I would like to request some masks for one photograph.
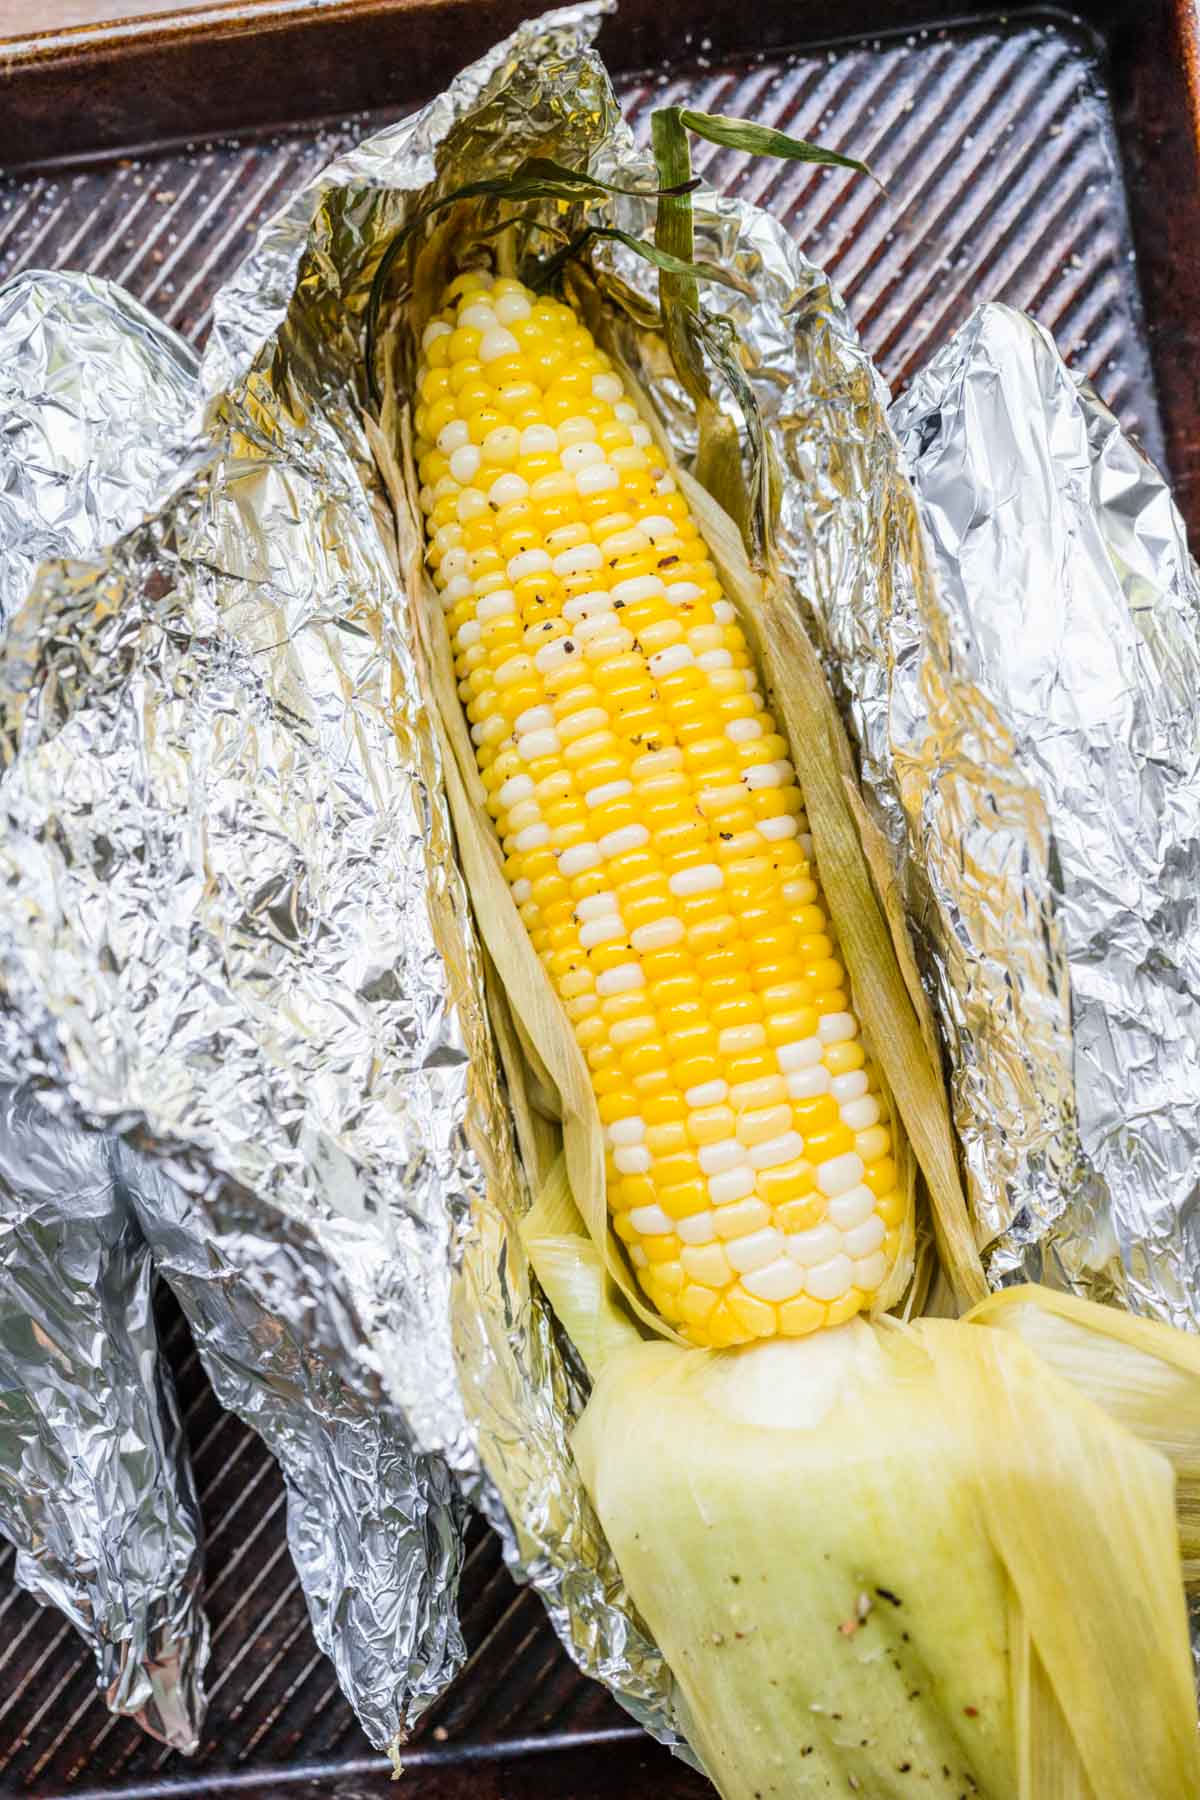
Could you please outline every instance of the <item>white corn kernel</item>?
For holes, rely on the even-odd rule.
[[[586,872],[600,863],[601,857],[598,848],[593,843],[581,843],[562,851],[558,858],[559,871],[569,879]]]
[[[819,1037],[815,1036],[800,1040],[795,1040],[777,1049],[777,1059],[781,1068],[789,1073],[810,1067],[820,1062],[823,1046]]]
[[[802,1291],[804,1284],[804,1274],[789,1258],[783,1257],[742,1275],[742,1285],[750,1293],[760,1299],[774,1303],[780,1303],[794,1297]]]
[[[554,428],[544,424],[535,424],[526,427],[521,434],[520,450],[523,457],[551,454],[558,450],[558,436]]]
[[[869,1086],[869,1081],[865,1070],[858,1069],[832,1078],[830,1082],[830,1090],[833,1096],[840,1104],[858,1099],[867,1094]]]
[[[761,763],[753,766],[743,771],[742,780],[746,788],[751,791],[780,788],[783,784],[783,779],[775,763]]]
[[[815,1266],[840,1253],[842,1248],[842,1235],[830,1222],[824,1221],[809,1229],[789,1235],[786,1240],[787,1253],[798,1263],[804,1266]]]
[[[708,1178],[708,1191],[713,1204],[720,1207],[749,1198],[754,1194],[755,1188],[753,1172],[743,1165],[726,1169]]]
[[[624,1175],[638,1175],[647,1173],[651,1169],[653,1159],[644,1146],[639,1144],[619,1147],[613,1150],[613,1160],[618,1170]]]
[[[684,1244],[691,1246],[699,1246],[710,1243],[715,1240],[715,1214],[709,1210],[701,1213],[691,1215],[675,1222],[676,1233]]]
[[[606,463],[600,462],[578,469],[574,476],[574,482],[577,493],[583,498],[618,488],[620,484],[617,471]]]
[[[706,863],[673,873],[668,880],[669,891],[676,897],[687,897],[719,891],[724,885],[724,874],[718,864]]]
[[[515,597],[510,589],[499,589],[479,599],[476,609],[476,617],[482,622],[492,619],[510,615],[516,612]]]
[[[867,1095],[841,1105],[841,1118],[844,1125],[855,1133],[863,1132],[876,1125],[880,1117],[881,1110],[878,1102],[873,1096]]]
[[[829,1159],[817,1168],[816,1174],[817,1183],[823,1193],[831,1197],[839,1196],[862,1182],[866,1167],[857,1152],[849,1152]]]
[[[509,580],[515,583],[528,575],[542,573],[551,569],[551,559],[544,549],[534,548],[519,553],[508,562],[506,572]]]
[[[650,834],[647,828],[640,824],[630,824],[608,833],[599,840],[599,848],[605,859],[614,859],[630,851],[642,848],[649,840]]]
[[[631,945],[641,954],[646,954],[669,947],[681,941],[686,933],[681,920],[668,916],[648,923],[635,929],[631,935]]]
[[[647,666],[651,675],[656,679],[670,675],[691,664],[695,661],[693,653],[686,643],[675,643],[649,657]]]
[[[887,1272],[887,1262],[883,1251],[877,1251],[853,1265],[854,1285],[866,1292],[872,1292],[882,1284]]]
[[[506,292],[498,297],[495,303],[495,317],[501,325],[508,326],[528,318],[532,310],[531,302],[525,295],[517,292]]]
[[[594,617],[613,611],[613,602],[611,594],[601,589],[573,597],[565,602],[563,608],[563,618],[572,621]]]
[[[725,735],[735,743],[748,742],[763,735],[763,726],[757,718],[741,718],[731,721],[725,728]]]
[[[707,1175],[713,1175],[738,1167],[746,1166],[746,1154],[744,1148],[735,1138],[731,1137],[715,1143],[699,1146],[697,1157],[701,1170]]]
[[[596,977],[596,992],[604,997],[638,990],[645,986],[645,977],[639,964],[628,963],[604,971]]]
[[[803,1100],[813,1098],[827,1091],[830,1086],[830,1078],[827,1070],[822,1065],[818,1064],[794,1071],[787,1076],[787,1092],[793,1100]]]
[[[575,908],[576,916],[582,921],[589,921],[613,915],[619,915],[619,905],[615,892],[607,891],[599,894],[585,897],[578,902]]]
[[[528,496],[528,485],[522,477],[510,471],[498,476],[488,489],[488,500],[494,507],[501,507],[519,502]]]
[[[470,441],[469,428],[465,420],[456,419],[448,423],[439,433],[436,441],[438,450],[448,457],[456,450]]]
[[[623,798],[633,792],[633,785],[629,780],[620,779],[598,785],[585,791],[584,797],[586,805],[593,807],[605,805],[617,799]],[[559,735],[564,735],[561,726]]]
[[[858,1026],[854,1016],[847,1012],[826,1015],[820,1020],[818,1029],[822,1044],[827,1045],[851,1040],[857,1036]]]
[[[731,1264],[740,1274],[762,1267],[778,1258],[783,1253],[783,1236],[775,1227],[768,1226],[759,1231],[726,1243],[726,1254]]]
[[[644,1121],[640,1116],[635,1115],[612,1122],[607,1129],[607,1138],[612,1147],[625,1147],[641,1144],[645,1137],[646,1129]]]
[[[572,547],[562,552],[554,559],[553,566],[554,573],[561,577],[573,576],[600,568],[603,564],[602,554],[596,545],[584,543]]]
[[[803,1138],[796,1131],[788,1131],[751,1147],[748,1152],[749,1161],[755,1170],[764,1170],[773,1168],[802,1157],[805,1149]]]
[[[517,744],[518,753],[527,761],[533,761],[557,755],[561,747],[557,732],[550,730],[523,733],[518,739]]]
[[[474,444],[466,443],[455,450],[450,458],[449,469],[454,479],[465,485],[474,479],[482,460],[480,451]]]
[[[775,842],[787,840],[796,837],[799,829],[796,819],[789,815],[780,815],[774,817],[758,821],[757,830],[762,837],[769,842]]]
[[[842,1253],[823,1263],[809,1268],[805,1275],[805,1290],[816,1299],[828,1302],[841,1297],[853,1284],[854,1271],[849,1258]]]
[[[722,1103],[728,1096],[729,1090],[727,1082],[720,1079],[700,1084],[686,1090],[684,1097],[687,1104],[692,1110]]]
[[[657,1236],[672,1233],[674,1229],[674,1223],[657,1204],[645,1207],[633,1209],[630,1214],[630,1221],[639,1234],[645,1236]]]
[[[662,581],[655,575],[644,575],[626,578],[616,583],[611,590],[614,601],[619,601],[623,604],[632,604],[661,596],[664,590]]]
[[[885,1236],[885,1228],[883,1222],[875,1213],[870,1217],[844,1234],[843,1246],[846,1254],[854,1260],[858,1260],[871,1254],[882,1244]]]
[[[515,722],[515,728],[518,734],[539,730],[554,729],[556,724],[556,717],[552,707],[542,704],[526,710],[519,715]]]
[[[585,949],[590,949],[608,942],[614,942],[623,938],[625,934],[624,926],[619,918],[610,916],[604,919],[597,920],[581,925],[579,932],[579,943]]]

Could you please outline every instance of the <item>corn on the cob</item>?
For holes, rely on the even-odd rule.
[[[456,278],[423,338],[415,427],[428,557],[446,617],[459,685],[513,896],[586,1055],[606,1136],[609,1209],[645,1292],[695,1342],[719,1347],[778,1334],[797,1336],[840,1323],[870,1305],[898,1256],[906,1199],[898,1187],[889,1121],[859,1032],[814,871],[797,777],[761,695],[745,641],[684,500],[614,368],[569,306],[476,272]]]

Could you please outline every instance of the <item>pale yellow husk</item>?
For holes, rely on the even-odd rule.
[[[689,1738],[726,1800],[861,1793],[876,1800],[977,1794],[993,1800],[1189,1800],[1200,1791],[1192,1675],[1179,1564],[1172,1464],[1020,1338],[1036,1335],[1040,1289],[967,1321],[858,1322],[812,1339],[706,1353],[646,1342],[605,1294],[600,1268],[559,1176],[553,1174],[524,1228],[531,1258],[558,1314],[589,1363],[596,1385],[573,1442],[579,1465],[632,1594],[680,1683]],[[1112,1344],[1104,1309],[1071,1302],[1074,1324]]]

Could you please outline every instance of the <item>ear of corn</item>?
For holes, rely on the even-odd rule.
[[[445,612],[458,684],[512,895],[587,1059],[606,1142],[608,1203],[641,1285],[662,1314],[696,1343],[728,1345],[777,1334],[801,1336],[871,1308],[895,1269],[909,1230],[909,1197],[897,1174],[896,1128],[860,1033],[814,871],[797,775],[760,693],[746,644],[683,498],[615,371],[568,306],[535,298],[516,281],[459,276],[424,335],[415,426],[429,561]]]

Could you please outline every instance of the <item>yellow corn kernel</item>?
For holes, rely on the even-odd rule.
[[[822,1328],[826,1323],[826,1306],[807,1295],[802,1295],[780,1305],[778,1309],[779,1328],[782,1334],[788,1336],[804,1336]]]
[[[777,1309],[769,1303],[749,1294],[738,1284],[729,1290],[725,1297],[728,1308],[746,1332],[756,1337],[774,1336],[779,1330]]]

